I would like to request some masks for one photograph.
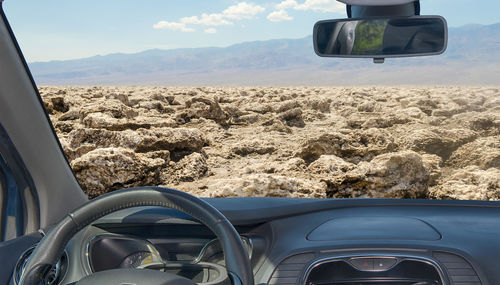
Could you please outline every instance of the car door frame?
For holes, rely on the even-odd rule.
[[[26,203],[27,207],[32,208],[38,203],[38,215],[26,217],[27,233],[35,231],[35,229],[48,227],[56,222],[72,210],[83,204],[88,200],[77,180],[70,166],[50,119],[35,82],[6,17],[3,8],[2,1],[0,1],[0,123],[5,130],[26,171],[33,182],[30,190],[38,202]]]

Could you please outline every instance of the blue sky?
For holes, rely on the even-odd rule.
[[[79,58],[119,52],[130,53],[155,48],[166,49],[192,47],[225,46],[240,42],[281,38],[300,38],[311,34],[314,23],[319,20],[345,17],[345,6],[333,0],[257,0],[253,1],[221,0],[144,0],[140,1],[118,0],[4,0],[4,9],[27,59],[30,62]],[[438,14],[444,16],[452,27],[474,23],[489,24],[500,22],[500,0],[421,0],[422,14],[433,15]]]

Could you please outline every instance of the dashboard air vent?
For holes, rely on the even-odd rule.
[[[63,279],[66,273],[68,266],[68,258],[66,252],[64,252],[61,258],[42,281],[41,284],[46,285],[56,285],[60,283]],[[19,284],[22,274],[26,266],[29,259],[35,248],[36,247],[32,247],[25,251],[22,255],[18,261],[14,270],[14,276],[13,274],[15,285]]]
[[[451,283],[450,285],[480,285],[482,284],[477,274],[470,264],[464,259],[462,257],[452,254],[444,252],[434,252],[433,257],[442,264],[447,273]]]
[[[268,285],[293,285],[297,284],[299,279],[308,265],[316,255],[312,253],[304,253],[289,257],[282,261],[278,266],[272,275]]]

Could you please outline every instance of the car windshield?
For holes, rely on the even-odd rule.
[[[374,64],[373,59],[319,58],[313,48],[313,26],[319,20],[347,18],[346,5],[333,0],[177,1],[37,1],[7,1],[4,6],[70,164],[86,194],[91,198],[122,188],[147,185],[169,187],[203,197],[236,197],[253,196],[327,198],[362,198],[500,200],[500,3],[496,0],[472,1],[420,1],[420,14],[441,15],[448,20],[448,48],[443,55],[408,58],[387,58],[384,64]],[[355,44],[354,49],[374,49],[380,38]]]

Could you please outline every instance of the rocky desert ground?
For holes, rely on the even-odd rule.
[[[57,132],[78,179],[90,198],[119,188],[143,185],[161,185],[208,197],[255,196],[347,198],[353,197],[500,200],[500,87],[341,87],[225,88],[137,87],[64,87],[46,86],[40,90]]]

